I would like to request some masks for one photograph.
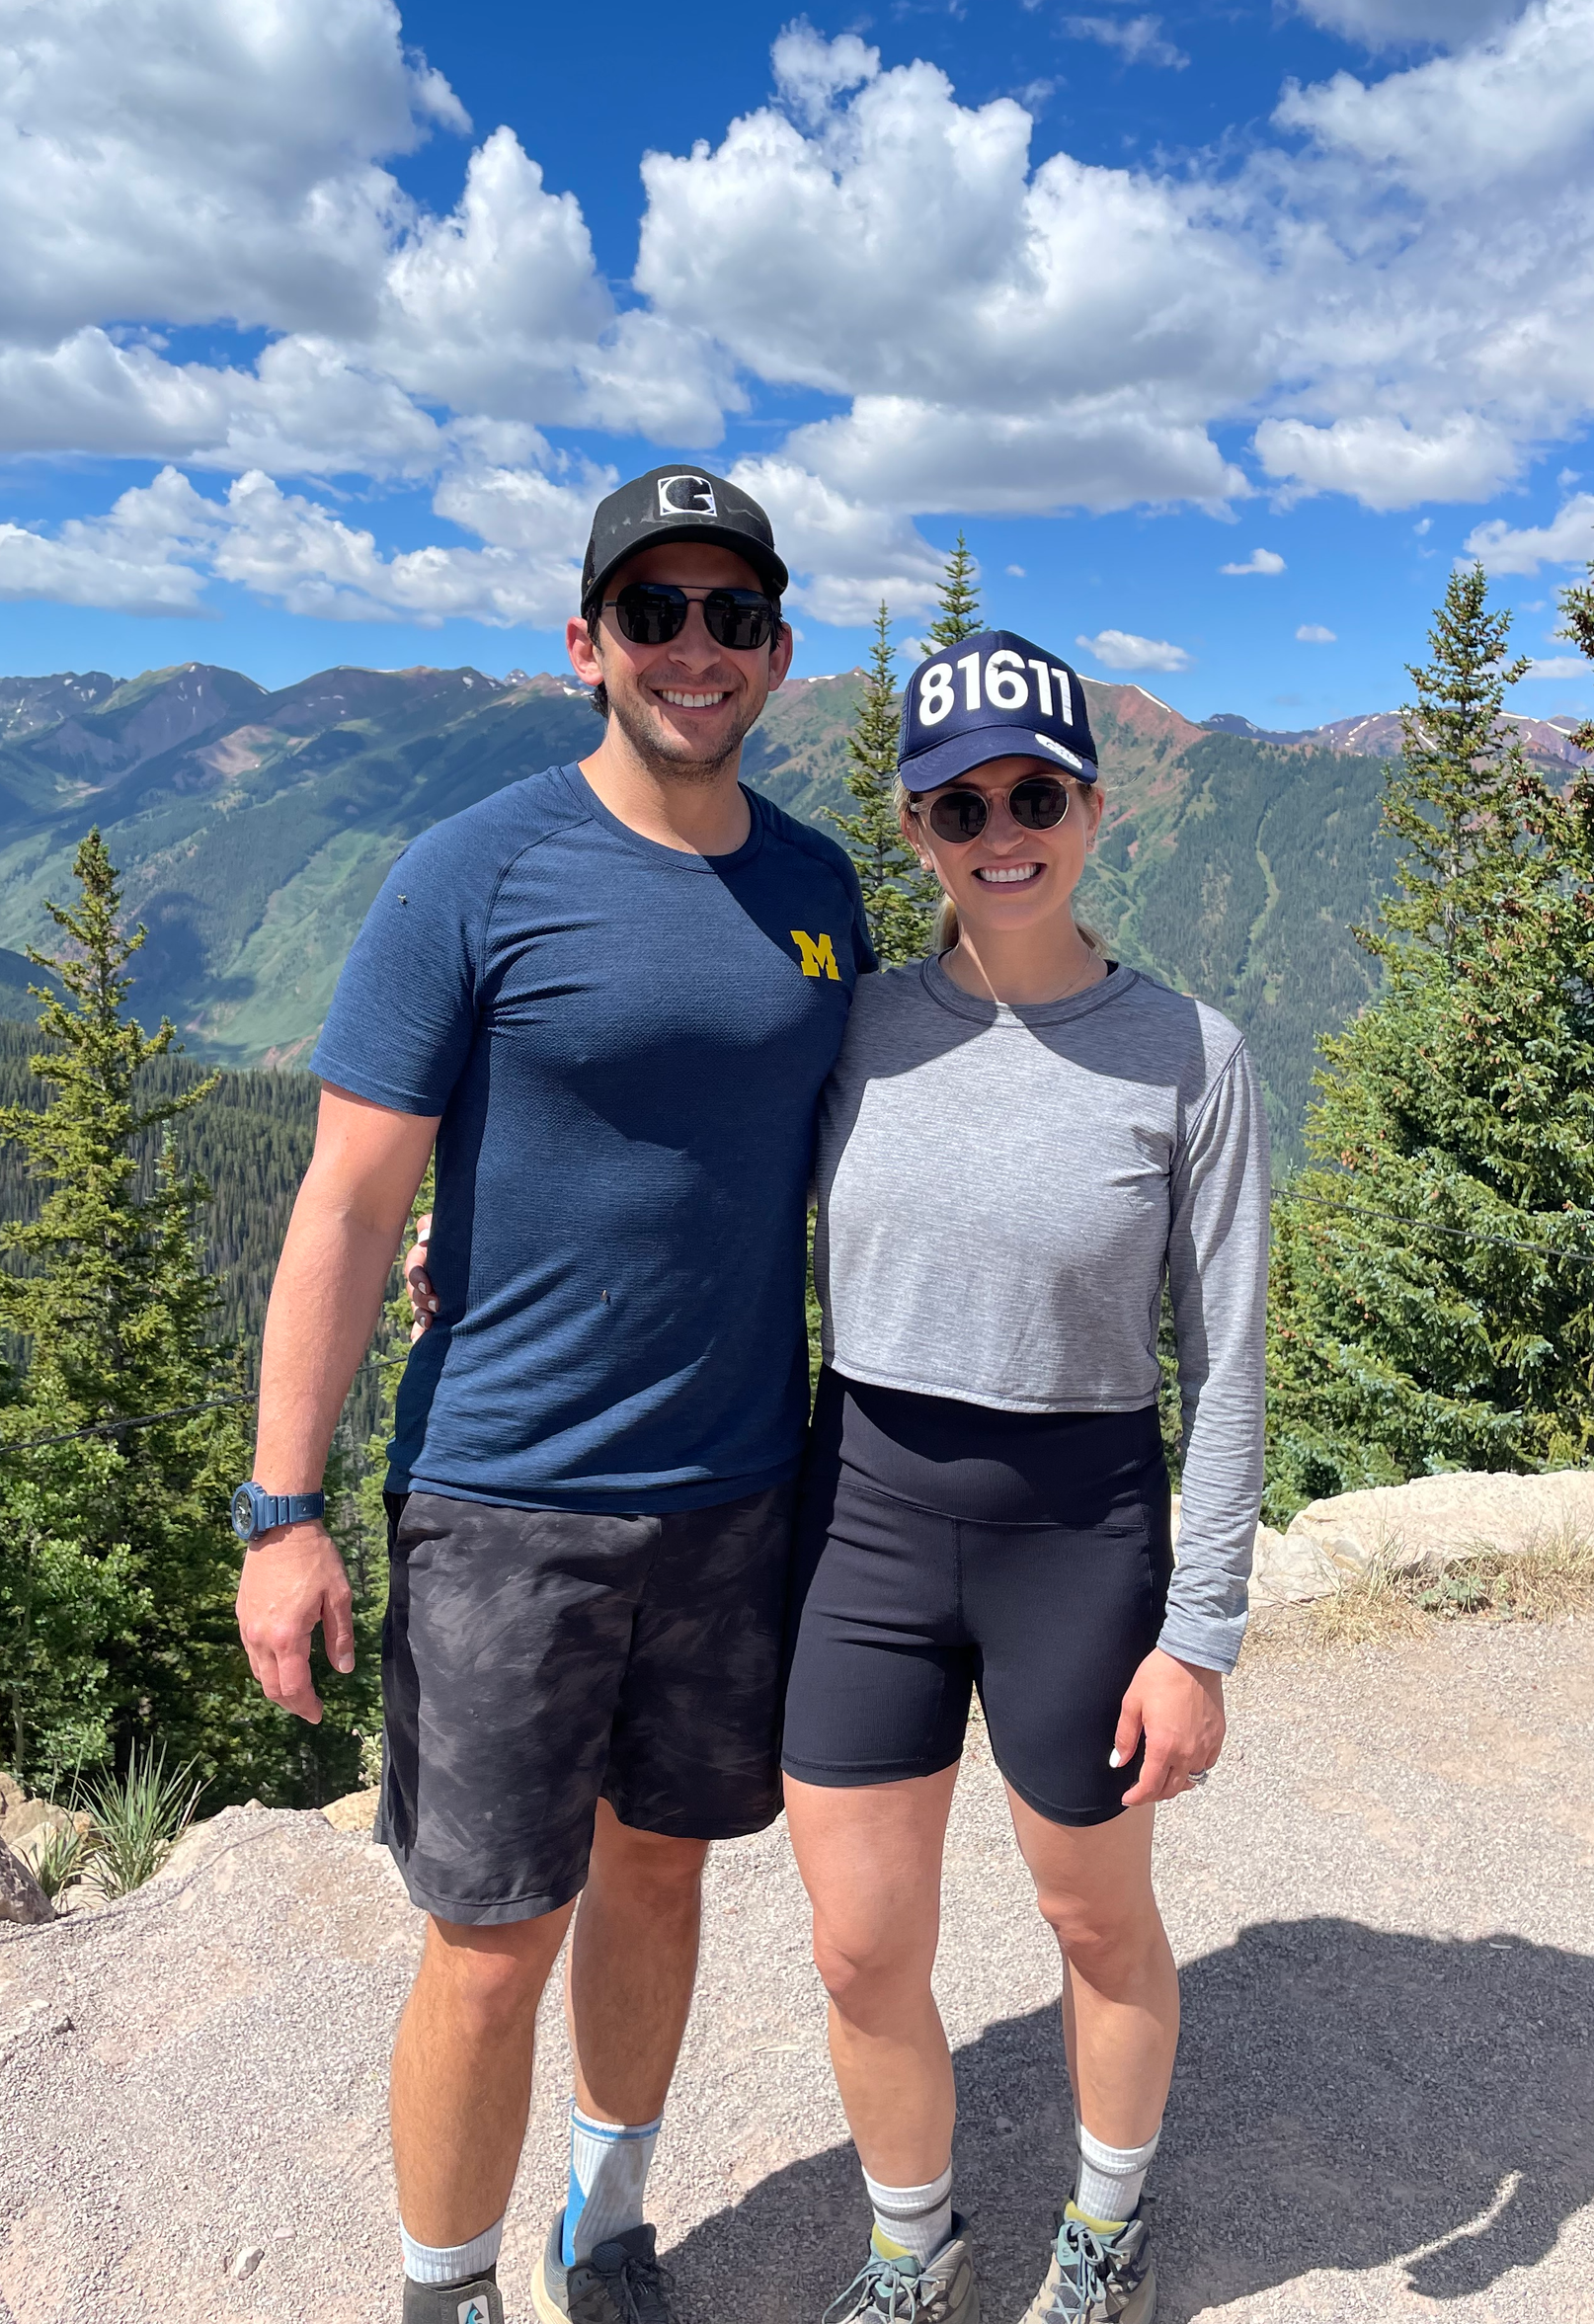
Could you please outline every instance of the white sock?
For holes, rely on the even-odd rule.
[[[874,2247],[884,2257],[912,2256],[924,2265],[950,2240],[952,2212],[951,2197],[952,2171],[950,2163],[940,2177],[925,2185],[910,2188],[895,2188],[881,2185],[864,2172],[866,2190],[874,2210]]]
[[[566,2267],[589,2258],[597,2246],[642,2223],[645,2186],[663,2117],[643,2125],[618,2125],[590,2119],[573,2104],[570,2173],[563,2233],[563,2256]]]
[[[1098,2140],[1080,2124],[1078,2127],[1079,2161],[1074,2207],[1089,2221],[1103,2225],[1122,2225],[1134,2214],[1150,2165],[1157,2147],[1161,2125],[1144,2145],[1128,2149],[1117,2149]]]
[[[500,2253],[505,2221],[501,2220],[468,2242],[450,2247],[430,2247],[415,2240],[400,2222],[400,2232],[406,2276],[416,2284],[440,2284],[463,2283],[481,2277],[496,2265]]]

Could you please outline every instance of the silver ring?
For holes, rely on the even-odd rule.
[[[1188,1771],[1186,1779],[1187,1783],[1193,1787],[1204,1784],[1209,1778],[1210,1770]]]

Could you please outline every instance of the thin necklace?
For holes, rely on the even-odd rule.
[[[1108,964],[1102,963],[1103,977],[1086,974],[1061,992],[1050,994],[1044,999],[1013,1002],[1004,1000],[995,992],[990,980],[977,961],[970,961],[983,981],[985,997],[999,1006],[1035,1007],[1053,1005],[1104,980]],[[952,983],[959,983],[945,964],[963,950],[961,939],[941,960],[940,964]],[[1100,957],[1092,953],[1089,958],[1093,962]]]

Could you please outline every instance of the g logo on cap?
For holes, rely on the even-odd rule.
[[[718,517],[718,510],[712,480],[699,474],[680,474],[661,478],[657,484],[660,517],[684,516]]]

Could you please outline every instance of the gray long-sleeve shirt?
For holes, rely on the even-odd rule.
[[[1156,1402],[1157,1317],[1165,1269],[1176,1325],[1185,1462],[1178,1559],[1160,1643],[1173,1655],[1226,1671],[1239,1651],[1262,1479],[1264,1315],[1268,1241],[1268,1153],[1260,1091],[1239,1032],[1219,1012],[1125,967],[1057,1004],[1008,1008],[964,994],[933,960],[860,979],[840,1056],[820,1106],[816,1262],[827,1360],[850,1379],[1017,1411],[1135,1410]]]

